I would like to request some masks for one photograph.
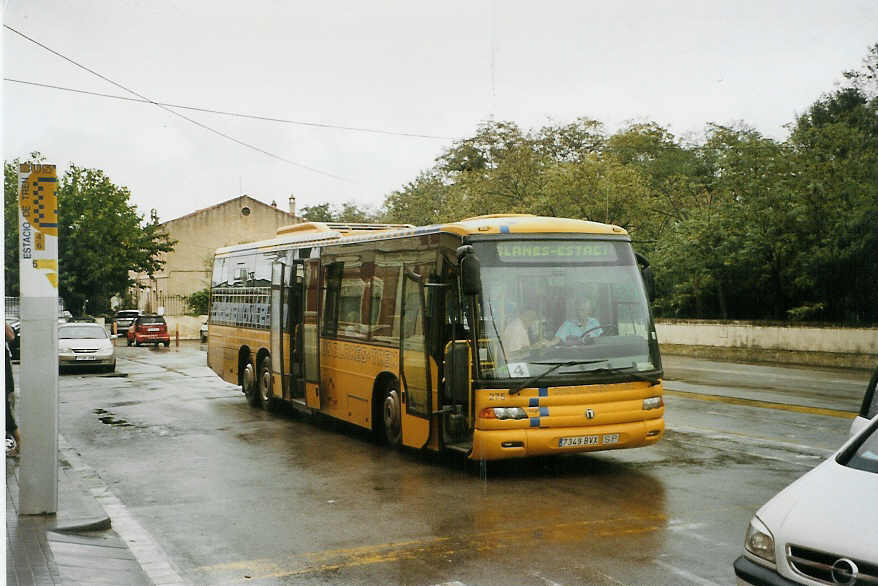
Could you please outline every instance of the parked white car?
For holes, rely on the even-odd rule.
[[[75,367],[99,367],[106,371],[111,372],[115,371],[116,361],[113,342],[103,325],[92,323],[66,323],[58,326],[58,363],[60,368]]]
[[[821,585],[831,584],[878,584],[878,458],[878,415],[855,436],[851,438],[832,456],[783,490],[759,509],[751,521],[746,536],[744,554],[733,563],[738,584],[768,585],[791,584]]]
[[[878,390],[875,389],[878,387],[878,368],[876,368],[867,387],[859,413],[854,419],[851,425],[849,435],[853,436],[866,426],[871,418],[878,414]]]

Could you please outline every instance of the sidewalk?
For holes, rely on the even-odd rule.
[[[59,501],[57,515],[19,516],[19,470],[18,459],[6,458],[6,528],[7,532],[6,583],[10,585],[100,584],[148,585],[152,583],[126,544],[112,528],[110,518],[88,490],[84,480],[61,455],[59,459]]]

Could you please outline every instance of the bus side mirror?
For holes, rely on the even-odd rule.
[[[653,302],[655,298],[655,279],[650,267],[650,263],[646,257],[639,253],[634,253],[639,266],[649,302]]]
[[[457,254],[460,270],[462,293],[465,295],[475,295],[481,292],[480,262],[471,245],[465,245],[457,248]]]
[[[466,404],[469,400],[471,376],[470,349],[469,344],[464,341],[455,341],[447,345],[445,352],[446,381],[443,399],[445,403],[453,403]]]

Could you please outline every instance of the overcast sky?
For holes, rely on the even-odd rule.
[[[71,163],[103,169],[114,183],[127,186],[141,214],[155,207],[162,222],[245,193],[286,208],[288,196],[295,193],[298,206],[351,201],[375,207],[433,163],[454,138],[470,136],[481,121],[512,120],[526,130],[583,116],[601,120],[611,132],[630,120],[654,120],[678,134],[701,134],[706,123],[744,121],[770,137],[785,138],[784,126],[841,78],[841,71],[858,67],[869,46],[878,41],[878,3],[874,0],[689,2],[506,1],[500,0],[270,2],[123,0],[85,1],[5,0],[4,24],[131,90],[159,102],[314,123],[438,137],[424,138],[255,120],[177,109],[215,133],[153,106],[3,81],[3,154],[6,161],[39,150],[62,171]],[[130,97],[134,96],[9,30],[3,29],[4,78]],[[272,154],[274,158],[217,135],[222,133]]]

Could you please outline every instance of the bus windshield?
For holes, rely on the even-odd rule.
[[[531,240],[474,243],[481,262],[482,292],[478,306],[480,327],[478,345],[479,377],[485,379],[513,379],[517,382],[542,375],[554,377],[569,375],[578,382],[586,377],[629,372],[636,378],[660,368],[657,342],[639,270],[628,241],[537,239]]]

